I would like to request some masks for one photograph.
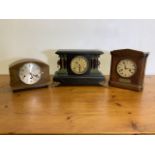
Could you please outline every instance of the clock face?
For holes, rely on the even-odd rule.
[[[88,68],[88,62],[87,58],[86,58],[82,56],[77,56],[73,58],[70,65],[72,72],[76,74],[85,74],[83,73],[87,72]]]
[[[37,64],[33,63],[27,63],[23,65],[19,70],[19,77],[22,82],[26,84],[31,85],[37,83],[41,78],[41,69]]]
[[[132,77],[136,72],[137,68],[136,64],[131,60],[129,59],[124,59],[120,61],[117,65],[117,72],[121,77],[126,78]]]

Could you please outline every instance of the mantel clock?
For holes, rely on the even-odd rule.
[[[140,91],[143,89],[143,85],[145,70],[146,61],[148,56],[148,53],[143,53],[145,52],[129,49],[119,49],[121,50],[117,50],[111,51],[112,60],[111,65],[111,72],[109,84],[112,86],[128,89],[134,90],[136,91]]]
[[[9,67],[10,77],[10,84],[13,91],[28,89],[44,87],[48,86],[51,82],[51,80],[49,72],[49,66],[45,63],[39,60],[33,59],[22,59],[17,61],[16,61],[12,63]]]
[[[58,71],[55,73],[54,77],[54,81],[59,82],[62,84],[67,85],[93,85],[100,84],[100,82],[104,81],[104,77],[98,69],[98,67],[100,63],[98,59],[101,54],[103,54],[103,52],[98,50],[59,50],[55,53],[60,56],[58,57],[60,58],[58,62],[59,67],[60,67]]]

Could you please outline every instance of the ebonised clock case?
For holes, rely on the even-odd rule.
[[[100,82],[104,81],[105,79],[101,72],[98,69],[98,67],[100,63],[98,59],[101,54],[103,54],[103,52],[98,50],[72,50],[68,49],[70,50],[59,50],[56,52],[57,56],[58,54],[60,59],[58,62],[58,66],[59,64],[60,68],[55,74],[53,80],[56,82],[60,82],[60,84],[65,85],[100,85]],[[75,74],[72,70],[70,65],[73,58],[78,57],[76,56],[81,56],[86,58],[88,61],[88,68],[86,72],[82,74]]]

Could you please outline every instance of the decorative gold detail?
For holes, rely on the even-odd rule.
[[[131,83],[131,81],[132,80],[128,79],[119,78],[119,81],[122,82],[127,83]]]

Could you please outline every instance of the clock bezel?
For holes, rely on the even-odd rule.
[[[79,54],[75,54],[73,55],[71,54],[67,56],[68,62],[67,61],[67,66],[68,74],[71,75],[79,76],[88,75],[89,74],[91,69],[90,66],[90,55],[81,54],[83,55]],[[72,71],[71,67],[71,63],[74,58],[78,57],[80,57],[78,56],[83,57],[87,60],[88,67],[87,65],[87,71],[82,74],[77,74]]]
[[[133,60],[129,59],[122,59],[117,63],[116,67],[116,71],[118,75],[122,78],[126,78],[126,79],[130,78],[136,74],[137,70],[137,65]],[[135,67],[135,70],[133,74],[129,76],[125,77],[120,75],[120,73],[118,71],[118,65],[119,65],[121,61],[126,61],[124,60],[128,61],[132,61],[130,62],[134,63]]]
[[[20,81],[27,85],[33,85],[39,83],[40,79],[41,81],[42,75],[42,70],[40,66],[36,63],[32,62],[28,63],[24,63],[19,69],[19,77]],[[38,68],[39,66],[40,75],[39,79],[33,83],[28,83],[24,82],[24,81],[21,77],[21,71],[25,65],[27,65],[28,64],[32,64],[37,66]]]
[[[89,67],[89,63],[88,59],[84,56],[79,55],[81,56],[76,56],[73,58],[72,59],[70,63],[70,68],[74,74],[75,73],[77,75],[82,75],[87,72],[87,71]],[[79,57],[83,59],[84,61],[85,59],[86,65],[86,69],[85,67],[84,71],[80,72],[75,72],[72,67],[72,64],[75,59],[79,58]]]

